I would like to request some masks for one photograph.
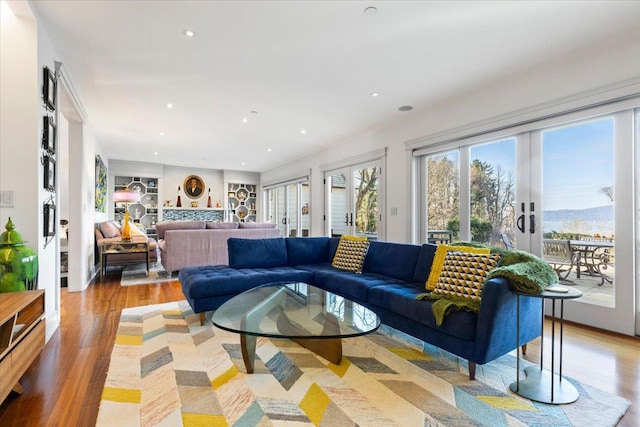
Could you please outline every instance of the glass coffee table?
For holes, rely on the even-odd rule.
[[[376,330],[380,325],[380,318],[372,311],[346,298],[307,284],[298,282],[280,282],[265,285],[249,290],[234,297],[220,306],[213,314],[212,321],[215,326],[228,331],[240,334],[243,359],[248,373],[253,373],[257,337],[283,338],[290,339],[335,364],[339,364],[342,359],[342,339],[368,334]]]

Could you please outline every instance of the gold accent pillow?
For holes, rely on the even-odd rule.
[[[500,258],[500,254],[477,254],[461,252],[447,252],[440,276],[433,293],[438,294],[451,295],[476,300],[480,300],[485,279],[490,270],[495,268]]]
[[[431,270],[425,285],[427,290],[433,291],[435,288],[437,283],[448,252],[451,251],[481,254],[490,254],[490,248],[480,248],[465,246],[455,246],[442,244],[437,247],[432,264]]]
[[[369,247],[369,240],[365,237],[360,237],[343,235],[340,239],[335,255],[332,261],[332,265],[334,268],[357,273],[362,273],[362,270],[366,254]]]

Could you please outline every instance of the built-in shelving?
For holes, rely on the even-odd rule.
[[[142,228],[149,237],[157,237],[155,226],[160,216],[160,212],[158,206],[158,179],[156,178],[129,176],[115,176],[114,190],[121,190],[128,189],[131,191],[138,191],[141,195],[141,202],[129,205],[129,212],[131,220]],[[122,221],[125,210],[125,205],[116,203],[114,206],[114,216],[115,220]]]
[[[257,217],[257,212],[256,208],[257,202],[257,195],[256,190],[257,186],[254,184],[228,183],[227,201],[228,213],[228,220],[235,222],[255,222]]]

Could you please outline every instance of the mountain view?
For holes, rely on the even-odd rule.
[[[546,210],[543,212],[544,218],[544,232],[549,232],[553,231],[560,232],[572,232],[590,234],[598,234],[608,236],[614,233],[614,205],[602,206],[584,209],[572,209]]]

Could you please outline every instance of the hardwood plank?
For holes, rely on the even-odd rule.
[[[128,307],[184,300],[179,282],[121,287],[119,272],[111,269],[104,279],[93,284],[83,293],[70,293],[62,289],[61,326],[21,380],[25,392],[19,397],[12,394],[0,407],[0,426],[42,426],[47,425],[90,426],[95,424],[101,395],[117,330],[121,309]],[[640,413],[638,409],[640,392],[640,339],[618,335],[579,325],[566,323],[564,339],[564,374],[582,382],[625,397],[634,403],[620,423],[621,427],[640,426]],[[539,359],[539,339],[528,345],[526,359],[537,363]],[[550,339],[545,340],[545,354],[549,353]]]

